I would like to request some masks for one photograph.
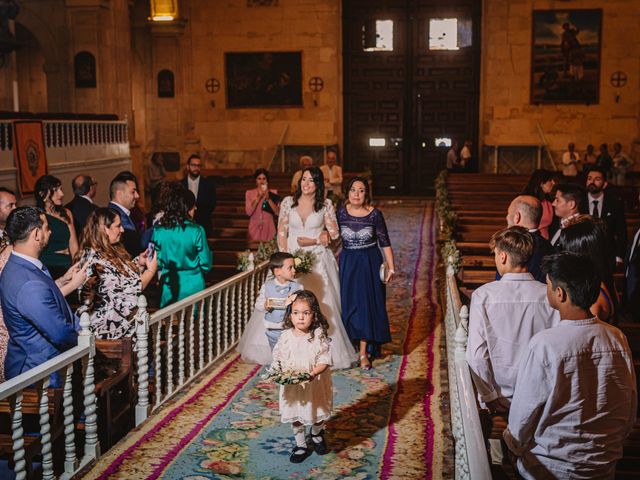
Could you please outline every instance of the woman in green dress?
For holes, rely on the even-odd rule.
[[[45,211],[51,233],[48,244],[39,258],[48,269],[54,279],[63,275],[71,266],[73,256],[78,252],[78,242],[71,212],[63,206],[64,193],[63,193],[60,179],[50,175],[44,175],[37,180],[34,189],[36,205]]]
[[[162,216],[155,225],[152,241],[158,253],[158,263],[160,271],[160,281],[162,290],[160,304],[161,308],[201,291],[205,288],[204,274],[212,268],[212,256],[204,229],[192,220],[195,210],[195,195],[180,184],[176,184],[173,192],[166,203]]]

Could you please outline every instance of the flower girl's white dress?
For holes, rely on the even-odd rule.
[[[310,250],[315,254],[316,260],[311,272],[297,277],[296,281],[315,294],[319,301],[321,310],[327,319],[330,327],[328,333],[332,340],[331,344],[333,367],[337,369],[349,368],[357,359],[357,354],[347,334],[341,319],[340,288],[337,262],[331,249],[319,245],[300,247],[297,242],[297,237],[317,238],[326,227],[332,239],[340,237],[334,208],[330,200],[325,200],[323,207],[317,212],[312,212],[303,224],[296,208],[292,208],[293,198],[289,196],[281,202],[278,226],[278,243],[280,250],[292,253],[299,249]],[[258,302],[237,348],[244,361],[265,365],[272,364],[272,359],[263,323],[264,313],[263,306]]]

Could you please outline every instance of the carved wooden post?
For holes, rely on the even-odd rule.
[[[25,457],[24,440],[23,436],[24,432],[22,424],[22,407],[23,395],[21,391],[15,395],[15,399],[13,403],[12,420],[12,438],[14,467],[14,471],[16,475],[16,480],[25,480],[27,476],[26,464]]]
[[[185,310],[183,309],[180,314],[178,336],[178,385],[182,385],[184,383],[185,373]]]
[[[74,411],[73,407],[72,384],[73,364],[69,364],[66,368],[63,395],[63,409],[64,423],[65,445],[65,458],[64,469],[65,473],[71,477],[74,473],[78,465],[76,454],[75,439]]]
[[[213,360],[213,351],[214,341],[213,337],[214,333],[214,319],[212,315],[213,313],[213,307],[214,295],[209,296],[209,300],[206,319],[207,317],[208,337],[208,361],[210,364]]]
[[[167,382],[166,395],[168,396],[173,392],[174,388],[173,361],[173,324],[174,316],[172,315],[166,320],[168,321],[167,330],[167,338],[166,342],[167,350]],[[161,321],[165,321],[164,319]]]
[[[205,329],[205,313],[204,315],[206,298],[204,298],[200,301],[197,318],[198,326],[198,372],[202,371],[204,367],[205,347],[204,341]]]
[[[456,358],[460,358],[464,359],[466,354],[467,341],[468,337],[468,331],[469,311],[467,305],[462,305],[460,312],[460,323],[456,329],[455,338],[455,348]]]
[[[94,363],[95,351],[95,340],[93,335],[90,330],[90,318],[88,313],[84,312],[81,316],[80,321],[81,330],[78,339],[78,346],[89,347],[90,351],[86,362],[83,394],[84,394],[85,434],[85,446],[84,450],[85,460],[98,458],[100,455],[100,447],[97,432],[97,420],[96,407],[97,399],[95,393]]]
[[[40,435],[42,462],[42,478],[45,480],[52,480],[54,477],[51,438],[51,433],[48,397],[49,378],[47,377],[41,381],[39,388],[39,415]]]
[[[221,292],[217,292],[215,297],[216,301],[215,327],[216,343],[216,357],[220,355],[221,351],[222,335],[222,328],[223,322],[221,312]]]
[[[162,394],[162,363],[163,359],[162,354],[162,344],[161,342],[163,321],[161,320],[156,324],[155,333],[155,345],[153,362],[155,369],[155,405],[156,409],[160,405]]]
[[[187,380],[189,380],[193,377],[194,373],[195,365],[195,338],[194,333],[196,317],[196,304],[192,304],[190,313],[188,326],[189,328],[188,333],[189,365]]]
[[[136,340],[137,367],[138,379],[138,398],[135,410],[135,418],[136,426],[143,422],[147,418],[149,409],[149,370],[148,347],[149,317],[147,310],[147,302],[144,295],[140,295],[138,302],[138,308],[136,326]]]
[[[223,314],[222,325],[224,329],[224,334],[223,338],[224,344],[224,349],[225,351],[229,348],[229,343],[230,321],[231,323],[229,312],[230,312],[229,303],[230,303],[229,296],[229,288],[225,288],[223,294],[223,305],[224,309]]]

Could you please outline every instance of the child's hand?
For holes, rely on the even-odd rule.
[[[288,296],[285,302],[285,308],[289,307],[295,300],[297,296],[297,293],[293,293]]]

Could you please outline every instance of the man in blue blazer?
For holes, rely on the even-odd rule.
[[[132,175],[122,172],[111,181],[110,188],[110,200],[108,207],[118,212],[124,232],[121,240],[123,245],[133,259],[141,253],[147,246],[142,247],[141,234],[131,218],[131,212],[140,196],[138,192],[137,183]]]
[[[0,278],[0,298],[5,322],[9,335],[8,349],[5,361],[5,373],[8,380],[45,362],[77,344],[78,321],[66,301],[62,292],[38,258],[47,245],[50,235],[50,231],[44,212],[39,208],[28,206],[16,208],[8,217],[6,231],[13,245],[13,250]],[[69,281],[71,274],[65,275],[65,290],[70,291],[78,287],[87,271],[77,271],[73,281]],[[51,386],[56,387],[61,385],[61,379],[59,373],[51,376]]]

